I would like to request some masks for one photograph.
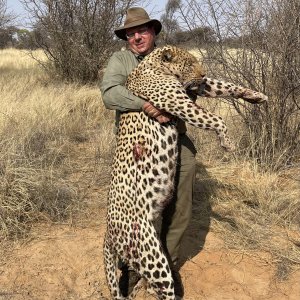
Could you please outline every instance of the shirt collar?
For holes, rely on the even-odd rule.
[[[146,56],[142,55],[135,54],[135,56],[140,63],[144,58]]]

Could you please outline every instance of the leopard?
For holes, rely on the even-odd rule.
[[[106,230],[103,249],[106,278],[112,298],[118,300],[135,298],[138,284],[127,297],[122,296],[118,283],[118,261],[122,261],[141,276],[156,294],[158,299],[175,300],[174,284],[170,264],[161,244],[155,223],[164,208],[172,199],[178,153],[177,146],[178,134],[176,126],[179,119],[199,128],[212,130],[216,132],[224,149],[230,151],[234,150],[234,145],[227,135],[227,128],[222,118],[198,105],[189,93],[205,97],[229,97],[233,99],[241,98],[251,103],[262,103],[268,100],[267,96],[262,93],[230,83],[206,77],[205,71],[198,59],[186,50],[175,46],[167,46],[156,48],[142,60],[134,70],[130,73],[126,82],[126,86],[132,93],[173,116],[170,122],[161,124],[155,119],[150,117],[142,111],[122,112],[117,131],[115,154],[113,158],[111,180],[107,201]]]

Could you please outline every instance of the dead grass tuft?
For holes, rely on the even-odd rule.
[[[278,277],[284,278],[291,267],[300,264],[300,235],[299,231],[300,225],[300,195],[299,182],[292,178],[288,177],[289,172],[293,173],[294,171],[275,173],[269,173],[260,171],[255,163],[237,161],[236,163],[224,164],[220,164],[209,168],[209,172],[214,179],[218,181],[218,188],[216,194],[212,199],[213,221],[213,229],[222,234],[228,247],[232,247],[241,250],[262,250],[272,254],[274,261],[278,266]]]
[[[77,171],[72,152],[77,144],[89,140],[94,133],[95,128],[100,127],[101,120],[106,114],[101,102],[98,86],[81,86],[74,84],[66,84],[53,81],[44,74],[35,61],[23,52],[12,49],[0,51],[0,64],[2,71],[0,84],[3,88],[1,92],[0,131],[0,205],[1,209],[0,218],[0,236],[4,239],[23,236],[36,220],[60,221],[70,216],[72,212],[80,202],[80,191],[69,178],[69,174]],[[102,146],[101,152],[108,153],[111,141],[111,135],[106,128],[99,128],[106,132],[106,139]],[[38,51],[35,55],[42,55]]]

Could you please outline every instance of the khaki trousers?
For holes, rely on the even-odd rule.
[[[164,248],[169,256],[170,262],[175,266],[179,258],[180,243],[184,233],[189,224],[192,213],[192,203],[195,178],[196,160],[195,158],[196,150],[192,142],[186,134],[179,134],[178,149],[179,152],[177,170],[175,186],[174,197],[168,206],[164,210],[162,216],[161,239]]]

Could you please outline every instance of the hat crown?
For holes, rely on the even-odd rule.
[[[132,23],[139,21],[143,21],[147,22],[151,20],[147,12],[142,8],[136,7],[132,7],[127,10],[126,18],[124,24],[124,26],[128,26]]]
[[[148,24],[152,26],[154,29],[156,35],[158,35],[162,28],[162,26],[161,22],[155,19],[150,19],[149,15],[148,14],[143,8],[139,7],[132,7],[127,10],[125,19],[124,24],[124,25],[114,30],[115,33],[120,39],[127,40],[126,33],[126,29]]]

